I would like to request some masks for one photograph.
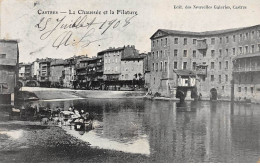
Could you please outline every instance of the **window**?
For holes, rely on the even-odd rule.
[[[157,51],[157,58],[159,58],[159,51]]]
[[[236,42],[236,37],[237,36],[233,35],[233,42]]]
[[[225,87],[226,86],[222,86],[222,90],[224,91]]]
[[[219,75],[219,83],[221,83],[221,75]]]
[[[196,62],[193,62],[192,64],[193,68],[192,66],[193,70],[196,70]]]
[[[159,65],[160,64],[156,63],[156,71],[158,71]]]
[[[161,39],[161,46],[163,46],[163,39]]]
[[[160,53],[162,59],[163,56],[163,51],[161,49]]]
[[[155,69],[155,65],[156,64],[152,63],[152,68],[154,72]]]
[[[168,68],[167,62],[164,62],[164,71],[167,71],[167,66]]]
[[[245,93],[247,93],[247,87],[245,87]]]
[[[239,54],[243,54],[243,48],[241,47],[239,47]]]
[[[154,48],[155,46],[155,42],[154,40],[152,45],[153,45]]]
[[[174,69],[177,69],[177,62],[174,62]]]
[[[238,92],[241,92],[241,87],[238,87]]]
[[[211,62],[211,69],[214,69],[214,62]]]
[[[219,56],[222,56],[222,49],[219,49]]]
[[[229,37],[227,35],[226,39],[226,43],[229,43]]]
[[[248,46],[245,46],[245,53],[248,53]]]
[[[241,33],[240,35],[240,41],[244,40],[243,39],[243,35]]]
[[[219,67],[220,71],[222,67],[221,65],[222,65],[220,61],[219,63]]]
[[[166,47],[168,44],[168,40],[169,39],[165,38],[165,43]]]
[[[211,50],[211,56],[214,57],[215,55],[215,50]]]
[[[196,50],[193,50],[193,57],[196,57]]]
[[[0,54],[0,59],[5,59],[6,58],[6,54]]]
[[[184,45],[187,45],[187,38],[184,38]]]
[[[233,55],[235,55],[235,51],[236,51],[234,47],[233,49]]]
[[[206,51],[203,51],[202,53],[204,58],[206,55]]]
[[[220,43],[222,43],[222,37],[218,38],[220,39]]]
[[[228,49],[226,49],[226,54],[228,57]]]
[[[255,52],[255,48],[254,45],[251,45],[251,52],[254,53]]]
[[[228,75],[225,75],[225,81],[228,82]]]
[[[211,80],[213,83],[214,79],[214,75],[211,75]]]
[[[214,45],[215,43],[215,38],[211,38],[211,44]]]
[[[160,62],[161,66],[160,64],[160,71],[164,70],[163,69],[163,62]]]
[[[154,85],[155,83],[155,76],[154,78]]]
[[[152,56],[154,60],[155,59],[154,54],[154,52],[152,52]]]
[[[178,50],[176,48],[174,51],[174,56],[177,56],[178,52]]]
[[[178,44],[178,38],[174,38],[174,44]]]
[[[197,39],[193,39],[193,44],[195,45],[197,43]]]
[[[253,30],[251,33],[251,37],[253,40],[255,32]]]
[[[159,46],[159,40],[157,40],[157,46]]]
[[[253,87],[249,88],[251,89],[251,93],[254,93],[254,88]]]
[[[225,69],[228,69],[229,65],[228,66],[228,61],[226,61],[225,64],[225,66],[226,64]]]
[[[183,53],[183,57],[187,57],[187,50],[184,50]]]
[[[250,33],[246,33],[245,35],[245,39],[248,40],[249,34]]]
[[[187,69],[187,62],[183,62],[183,68],[184,70]]]

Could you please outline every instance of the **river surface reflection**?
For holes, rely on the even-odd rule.
[[[69,106],[73,106],[77,109],[83,109],[89,112],[95,112],[97,116],[94,123],[95,129],[82,135],[75,131],[67,129],[68,133],[80,139],[88,142],[92,145],[100,148],[111,149],[133,153],[138,153],[148,155],[152,161],[161,162],[257,162],[260,157],[260,114],[259,105],[233,104],[226,102],[210,102],[206,101],[196,102],[186,102],[181,104],[173,101],[155,101],[139,99],[85,99],[81,100],[57,101],[37,101],[30,104],[44,106],[54,108],[58,106],[67,110]]]

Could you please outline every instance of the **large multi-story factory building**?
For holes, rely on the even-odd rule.
[[[173,88],[178,92],[178,90],[186,91],[182,87],[178,86],[176,79],[172,79],[176,70],[186,70],[195,72],[196,76],[196,83],[195,87],[191,87],[190,89],[194,96],[200,96],[201,98],[205,98],[229,100],[234,92],[232,84],[233,76],[232,77],[233,64],[232,62],[235,57],[244,56],[249,56],[257,53],[259,56],[260,48],[260,25],[255,26],[232,29],[214,31],[198,32],[179,31],[173,30],[160,29],[155,32],[150,39],[151,39],[151,66],[150,89],[153,93],[158,92],[165,96],[170,96]]]

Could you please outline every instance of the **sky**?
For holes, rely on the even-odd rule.
[[[260,24],[260,0],[160,0],[69,0],[0,0],[0,37],[6,39],[17,39],[19,42],[20,62],[31,62],[38,58],[60,58],[64,59],[77,55],[88,55],[89,57],[96,56],[98,52],[106,49],[110,47],[121,47],[125,45],[134,45],[141,53],[151,51],[150,37],[159,29],[168,29],[200,32],[201,31],[217,30],[242,27],[251,26]],[[50,31],[58,24],[57,19],[61,20],[65,16],[64,20],[59,24],[72,23],[79,17],[83,18],[86,15],[72,14],[68,14],[69,10],[77,12],[78,10],[91,11],[99,10],[103,14],[97,15],[87,15],[86,23],[90,23],[95,17],[95,24],[88,28],[69,28],[65,29],[58,26],[48,37],[42,35],[46,32]],[[185,9],[186,5],[194,6],[192,5],[202,6],[206,5],[213,6],[246,6],[247,9]],[[103,11],[115,11],[119,10],[132,11],[137,11],[137,15],[113,14],[104,14]],[[71,36],[66,46],[62,45],[57,48],[52,46],[58,46],[59,41],[64,37],[68,32]],[[38,10],[49,11],[68,12],[64,14],[38,14]],[[184,9],[174,9],[174,5],[182,5]],[[124,27],[127,19],[133,17],[128,25]],[[101,33],[109,26],[109,22],[111,25],[105,33],[101,35]],[[84,42],[77,42],[85,36]],[[87,41],[95,41],[86,46]],[[110,20],[116,20],[113,24]],[[102,29],[99,27],[104,23]],[[39,24],[42,18],[45,19]],[[50,21],[46,21],[50,18]]]

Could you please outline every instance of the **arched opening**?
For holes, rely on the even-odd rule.
[[[213,87],[210,91],[210,100],[217,100],[217,90],[214,88]]]
[[[176,94],[176,98],[179,98],[182,103],[185,99],[186,95],[186,93],[185,92],[181,90],[177,90]]]
[[[21,87],[23,87],[23,83],[20,81],[17,82],[17,86],[20,90]]]

